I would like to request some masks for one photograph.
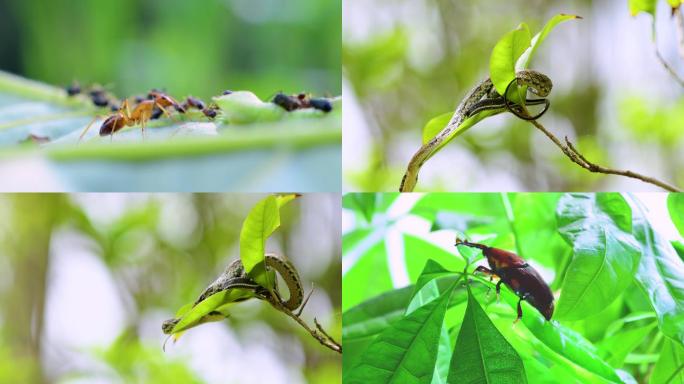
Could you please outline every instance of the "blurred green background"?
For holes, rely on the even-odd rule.
[[[408,161],[420,146],[422,129],[431,118],[453,110],[469,90],[489,75],[489,58],[496,41],[525,21],[534,35],[553,16],[559,13],[578,14],[585,19],[564,23],[553,30],[536,53],[530,67],[546,74],[553,80],[550,111],[539,120],[558,137],[568,136],[589,160],[613,168],[628,169],[684,186],[684,157],[680,148],[684,140],[684,91],[657,60],[651,38],[651,15],[631,16],[627,1],[572,0],[568,1],[519,0],[511,1],[440,0],[369,0],[343,3],[343,92],[345,101],[343,146],[344,188],[348,191],[397,191]],[[425,164],[420,175],[416,191],[555,191],[596,190],[651,191],[657,187],[621,177],[592,174],[569,161],[553,143],[531,125],[507,113],[485,120],[451,142]],[[676,23],[665,0],[657,0],[656,27],[659,49],[675,71],[684,77],[684,59],[678,55]]]
[[[189,94],[206,98],[226,90],[251,90],[264,99],[279,91],[291,93],[305,91],[321,94],[339,95],[341,90],[341,1],[293,0],[152,0],[84,1],[62,0],[0,0],[0,69],[53,84],[66,85],[77,79],[82,85],[93,83],[108,85],[115,94],[121,96],[144,93],[151,88],[164,88],[171,94],[179,98]]]
[[[8,194],[0,195],[0,383],[335,383],[341,380],[341,356],[323,347],[292,320],[256,299],[237,304],[230,320],[202,325],[186,332],[175,344],[169,340],[163,353],[161,323],[197,296],[238,254],[238,239],[242,222],[252,206],[266,195],[238,194],[76,194]],[[336,194],[306,194],[282,209],[282,227],[268,240],[266,249],[287,255],[299,271],[306,291],[315,283],[314,292],[301,317],[311,325],[315,316],[337,341],[341,330],[340,222],[340,196]]]

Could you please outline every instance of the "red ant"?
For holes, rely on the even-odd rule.
[[[141,126],[143,137],[146,123],[150,120],[153,114],[155,107],[160,109],[163,113],[170,117],[166,107],[172,106],[180,113],[186,112],[173,98],[159,91],[151,91],[149,95],[152,99],[140,101],[131,112],[128,100],[124,100],[117,112],[105,119],[100,128],[99,135],[101,136],[112,135],[126,126],[133,126],[139,123]],[[78,139],[80,141],[98,117],[95,118],[84,130]]]

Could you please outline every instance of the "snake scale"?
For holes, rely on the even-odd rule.
[[[240,288],[253,290],[256,296],[266,300],[270,300],[270,295],[268,290],[260,285],[246,274],[242,263],[240,259],[236,259],[228,265],[222,274],[203,291],[193,305],[193,307],[200,303],[213,294],[230,289]],[[294,266],[287,260],[273,253],[266,253],[264,259],[266,267],[275,271],[280,274],[287,286],[289,293],[289,298],[285,301],[282,300],[276,286],[275,293],[276,297],[284,307],[292,310],[296,309],[302,304],[303,298],[303,290],[300,278]],[[175,318],[164,321],[162,325],[162,329],[165,334],[170,334],[175,326],[180,320],[180,318]],[[206,315],[200,323],[220,320],[226,317],[219,312],[214,311]],[[249,298],[246,297],[235,301],[241,301]]]
[[[428,142],[421,147],[413,156],[410,161],[400,186],[400,192],[411,192],[415,187],[418,177],[418,173],[423,164],[449,139],[454,131],[468,118],[486,110],[492,111],[491,115],[503,112],[507,110],[524,119],[535,119],[539,117],[548,109],[549,101],[545,99],[526,100],[526,105],[545,104],[545,109],[535,117],[530,117],[526,114],[523,106],[514,103],[505,97],[498,94],[489,77],[481,82],[469,92],[458,106],[447,126]],[[507,94],[513,82],[520,86],[527,86],[529,91],[542,98],[546,97],[552,89],[552,81],[545,75],[535,70],[523,70],[516,73],[516,77],[510,82],[504,93]]]

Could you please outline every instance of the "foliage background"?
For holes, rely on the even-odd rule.
[[[651,194],[607,195],[600,206],[583,205],[594,196],[529,193],[496,194],[492,193],[372,194],[346,194],[343,198],[343,311],[344,373],[350,372],[361,360],[363,352],[376,335],[404,318],[406,307],[415,309],[423,292],[410,299],[427,260],[432,260],[453,272],[464,271],[464,258],[482,257],[479,251],[453,246],[456,235],[518,253],[539,272],[555,294],[555,314],[549,326],[531,306],[523,306],[523,320],[513,326],[515,301],[507,288],[502,288],[502,299],[499,303],[483,284],[474,281],[471,286],[490,319],[524,360],[528,383],[606,383],[593,369],[604,360],[611,375],[618,374],[625,382],[662,383],[684,362],[682,318],[684,314],[684,195]],[[450,338],[445,347],[453,350],[465,309],[465,288],[454,294],[445,319]],[[639,270],[633,270],[634,254],[626,244],[639,244]],[[646,235],[638,235],[646,219],[654,231]],[[439,353],[437,370],[445,360],[448,367],[450,354]],[[393,344],[384,361],[401,354]],[[583,238],[572,245],[565,237],[572,233]],[[402,375],[420,364],[413,360],[413,365],[403,365]],[[573,335],[574,331],[589,341],[584,344]],[[684,381],[684,370],[672,382]],[[621,222],[622,229],[610,228],[614,222]],[[632,211],[621,202],[624,197]],[[431,383],[440,383],[436,374]],[[636,240],[629,240],[632,230]],[[487,264],[481,258],[477,264]]]
[[[188,331],[175,343],[168,341],[165,354],[161,348],[165,337],[160,330],[162,321],[173,316],[182,305],[195,299],[238,253],[239,232],[245,216],[262,195],[216,194],[87,194],[69,195],[4,194],[0,198],[0,382],[31,383],[187,383],[340,382],[341,360],[339,355],[321,346],[292,321],[263,303],[253,300],[238,305],[231,320],[206,324]],[[283,207],[281,227],[267,243],[266,249],[286,254],[299,270],[306,290],[315,282],[315,291],[303,314],[304,320],[312,324],[314,315],[339,340],[341,295],[340,268],[340,221],[339,194],[308,194]]]
[[[534,33],[552,16],[558,13],[579,14],[585,19],[565,23],[553,31],[537,53],[530,67],[548,74],[554,82],[550,110],[540,121],[559,137],[567,135],[591,161],[621,169],[630,169],[684,186],[684,158],[678,149],[682,143],[683,90],[657,61],[651,39],[651,16],[645,13],[631,18],[627,1],[534,1],[369,0],[343,3],[343,93],[345,98],[343,152],[345,190],[353,191],[396,191],[410,156],[420,147],[422,127],[432,118],[455,108],[465,93],[487,76],[490,52],[500,37],[525,21]],[[453,141],[423,167],[417,190],[443,191],[592,190],[649,191],[655,187],[625,178],[591,174],[572,163],[544,136],[529,124],[505,114],[488,119]],[[677,35],[667,2],[657,0],[656,27],[659,49],[678,73],[684,73],[684,62],[677,53]]]
[[[341,1],[289,0],[208,0],[204,1],[164,0],[80,1],[0,0],[0,69],[53,84],[69,84],[73,79],[85,84],[95,83],[110,84],[114,93],[120,96],[143,93],[153,87],[162,88],[179,97],[189,94],[205,98],[218,94],[225,89],[247,89],[264,99],[280,90],[287,92],[309,91],[319,94],[340,95],[341,39]]]

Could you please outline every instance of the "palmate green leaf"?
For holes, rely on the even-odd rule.
[[[662,351],[651,376],[650,383],[655,384],[667,384],[684,383],[684,346],[672,340],[666,339],[663,345]]]
[[[580,334],[554,321],[547,321],[535,308],[525,301],[521,301],[523,313],[521,321],[534,336],[546,346],[559,355],[590,372],[612,382],[620,382],[620,379],[613,368],[598,355],[598,349]],[[511,313],[515,312],[519,297],[504,285],[501,290],[501,298],[511,307]],[[495,284],[483,277],[474,274],[473,278],[493,288]]]
[[[343,198],[342,202],[342,206],[345,208],[354,210],[360,213],[365,219],[367,223],[371,223],[373,215],[375,211],[376,199],[376,193],[347,193]]]
[[[468,305],[452,356],[449,372],[448,381],[452,383],[490,383],[503,384],[507,383],[518,384],[527,382],[524,367],[519,355],[497,329],[469,290],[468,288]]]
[[[561,194],[545,193],[519,193],[513,195],[512,209],[515,220],[511,223],[515,229],[516,245],[524,259],[533,259],[548,267],[558,267],[570,256],[572,250],[559,234],[557,230],[555,212]]]
[[[684,345],[684,263],[678,256],[671,244],[661,235],[654,230],[645,214],[641,204],[630,197],[629,201],[634,213],[634,234],[641,246],[642,256],[635,279],[636,284],[644,291],[657,315],[660,329],[662,333]]]
[[[246,273],[262,286],[270,290],[274,288],[275,282],[275,277],[273,271],[267,274],[264,263],[265,247],[265,242],[280,225],[280,207],[293,199],[297,196],[289,193],[289,195],[271,195],[260,201],[254,206],[245,219],[242,226],[240,234],[240,257]]]
[[[671,220],[679,232],[682,237],[684,237],[684,193],[669,193],[667,200],[667,204]]]
[[[558,227],[561,235],[573,248],[573,257],[567,269],[562,288],[562,294],[558,302],[554,315],[555,319],[579,320],[599,312],[605,308],[626,289],[638,268],[641,250],[637,241],[631,233],[631,210],[629,206],[619,194],[609,193],[599,194],[567,194],[560,199],[557,210]]]
[[[434,300],[403,318],[381,333],[367,348],[360,359],[359,364],[351,368],[344,377],[344,383],[430,383],[434,372],[442,326],[449,298],[455,285],[442,294],[439,299]]]
[[[341,137],[341,99],[335,99],[333,111],[327,114],[319,111],[296,111],[286,114],[280,120],[267,122],[255,119],[249,124],[225,123],[226,115],[210,121],[199,111],[193,111],[181,116],[174,114],[172,119],[164,118],[151,122],[145,130],[144,141],[139,125],[121,130],[112,137],[99,137],[98,132],[104,118],[96,120],[82,141],[78,141],[80,134],[96,115],[109,115],[111,111],[94,108],[86,96],[68,97],[63,89],[22,78],[0,71],[0,156],[4,159],[25,159],[45,163],[46,170],[62,189],[94,191],[262,191],[267,192],[284,190],[313,191],[339,190],[341,175],[330,170],[340,169]],[[250,114],[249,105],[236,105],[231,113],[246,116]],[[49,143],[39,144],[33,141],[47,139]],[[275,105],[259,102],[270,108]]]
[[[599,353],[608,363],[617,368],[622,366],[626,357],[630,353],[640,345],[657,325],[655,322],[647,325],[635,328],[621,331],[601,341],[599,345]]]

